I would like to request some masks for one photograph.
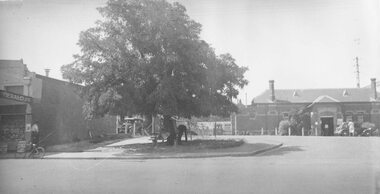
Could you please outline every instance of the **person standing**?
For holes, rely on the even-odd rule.
[[[355,130],[354,124],[351,120],[348,124],[349,130],[349,134],[350,136],[354,136]]]
[[[39,143],[39,124],[38,126],[39,122],[37,121],[35,122],[34,122],[31,128],[31,143],[36,145],[36,147]]]
[[[187,127],[184,125],[179,125],[178,128],[178,135],[177,139],[178,138],[177,140],[178,144],[181,144],[181,139],[184,132],[185,134],[185,140],[187,143]]]

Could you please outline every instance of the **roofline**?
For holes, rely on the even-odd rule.
[[[13,59],[0,59],[0,61],[5,61],[3,62],[10,61],[15,61],[13,62],[19,61],[23,62],[23,59],[15,59],[17,60]]]
[[[36,74],[36,78],[42,79],[46,79],[58,82],[64,84],[71,84],[69,85],[74,86],[83,87],[82,85],[73,83],[65,80],[61,80],[54,78],[48,77],[40,74]]]
[[[367,87],[362,87],[358,88],[352,87],[354,88],[313,88],[301,89],[303,88],[299,89],[275,89],[275,91],[295,91],[312,90],[340,90],[351,89],[355,90],[368,89],[371,89]],[[271,91],[268,89],[265,90],[260,94],[256,96],[259,96],[263,94],[267,91]]]
[[[380,103],[380,101],[342,101],[344,102],[341,101],[337,102],[314,102],[316,103],[310,102],[292,102],[276,103],[261,103],[255,102],[254,105],[256,104],[259,105],[277,105],[290,104],[294,104],[292,105],[297,104],[301,105],[304,104],[312,104],[310,103],[317,104],[335,104],[339,103],[337,104],[348,103]],[[250,106],[252,106],[251,104]]]
[[[68,83],[72,84],[72,83],[65,80],[61,80],[54,78],[46,76],[39,74],[36,73],[36,78],[45,79],[50,79],[56,81],[63,82],[64,83]]]

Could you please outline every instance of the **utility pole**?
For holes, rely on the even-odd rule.
[[[357,55],[354,60],[355,60],[355,66],[356,82],[357,82],[356,84],[357,88],[360,88],[360,78],[359,63],[359,59]],[[354,39],[354,41],[357,45],[359,50],[360,40],[360,38],[356,38],[358,39]]]
[[[360,88],[360,78],[359,63],[359,59],[357,56],[355,59],[355,63],[356,71],[355,72],[356,74],[357,88]]]

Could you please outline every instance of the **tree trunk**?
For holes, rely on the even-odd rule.
[[[171,134],[169,136],[167,139],[168,145],[174,145],[176,135],[173,121],[170,115],[164,115],[164,129]]]

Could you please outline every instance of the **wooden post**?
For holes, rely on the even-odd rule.
[[[277,133],[279,132],[277,130],[279,129],[275,128],[275,136],[279,135]]]
[[[302,129],[302,136],[304,136],[304,126]]]
[[[237,123],[236,112],[234,115],[235,122],[234,123],[234,127],[235,135],[237,135]]]
[[[261,135],[264,135],[264,130],[265,129],[261,128]]]
[[[119,122],[120,118],[120,116],[118,116],[120,115],[116,116],[116,134],[118,134],[118,130],[120,126],[119,125],[120,120]]]
[[[192,138],[191,127],[190,128],[191,123],[192,122],[188,121],[188,133],[190,133],[190,139],[192,142]]]
[[[288,131],[288,136],[291,136],[291,128],[289,126]]]
[[[153,114],[152,117],[152,135],[155,131],[155,118]]]
[[[214,128],[213,133],[214,131],[214,136],[216,139],[216,122],[214,122]]]

